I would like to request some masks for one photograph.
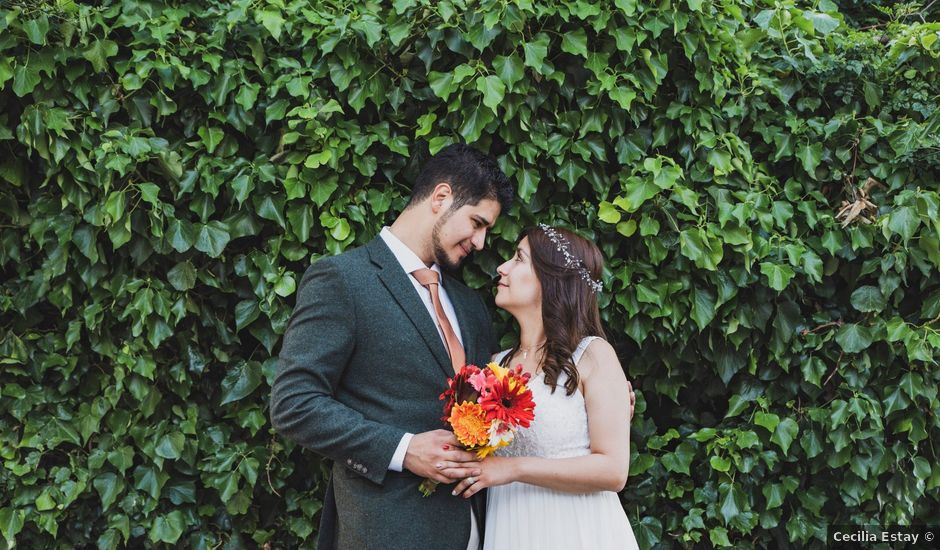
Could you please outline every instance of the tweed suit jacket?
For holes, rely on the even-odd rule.
[[[443,487],[426,499],[417,490],[422,479],[407,471],[397,472],[387,470],[402,435],[443,428],[441,394],[454,371],[435,323],[398,260],[379,236],[365,246],[319,260],[306,271],[297,294],[297,302],[283,340],[271,400],[271,418],[277,432],[334,461],[321,519],[318,549],[383,550],[389,548],[466,550],[470,530],[469,503]],[[441,281],[455,309],[468,362],[483,365],[494,349],[491,318],[481,296],[447,274]]]

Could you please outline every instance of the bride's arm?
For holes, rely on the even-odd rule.
[[[481,476],[472,484],[462,480],[455,489],[457,494],[468,496],[487,487],[518,481],[562,491],[575,493],[607,490],[620,492],[626,484],[629,469],[630,399],[626,377],[612,347],[605,340],[595,340],[588,347],[578,366],[581,374],[591,443],[591,455],[562,459],[549,459],[534,457],[490,457],[481,462]],[[565,391],[562,386],[555,391]]]

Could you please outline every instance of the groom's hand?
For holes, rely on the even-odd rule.
[[[417,434],[413,436],[409,444],[403,464],[404,468],[418,476],[434,480],[440,483],[448,484],[468,477],[480,475],[479,460],[475,454],[461,449],[460,444],[452,432],[441,429]]]

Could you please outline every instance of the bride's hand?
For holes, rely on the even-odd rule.
[[[490,456],[480,462],[477,467],[481,472],[479,476],[471,476],[459,482],[451,494],[468,498],[485,488],[507,484],[513,481],[515,476],[513,458],[508,457]]]

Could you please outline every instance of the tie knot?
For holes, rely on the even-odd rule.
[[[420,284],[426,287],[432,284],[439,284],[439,274],[433,270],[428,268],[424,268],[413,271],[412,274]]]

